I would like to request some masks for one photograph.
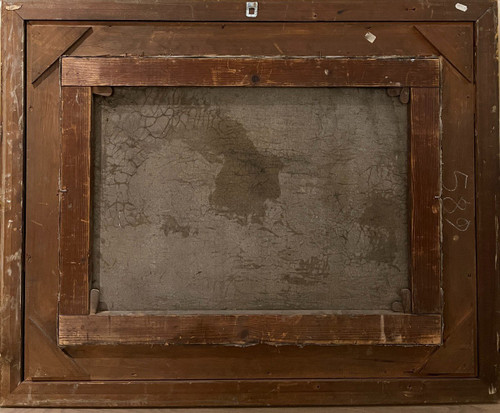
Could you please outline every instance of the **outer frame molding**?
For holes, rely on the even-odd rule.
[[[478,310],[478,323],[479,377],[487,383],[491,394],[497,394],[500,377],[498,367],[500,350],[498,340],[500,330],[498,313],[500,302],[500,276],[498,264],[499,243],[498,236],[499,226],[500,204],[497,198],[499,190],[499,120],[498,59],[497,12],[496,8],[489,8],[476,23],[476,37],[477,41],[476,62],[477,79],[476,92],[476,179],[477,236]]]
[[[66,0],[23,0],[19,2],[9,0],[8,4],[23,5],[17,11],[24,20],[125,20],[164,21],[310,21],[424,21],[428,20],[441,21],[475,21],[490,7],[496,4],[496,0],[471,0],[464,11],[456,7],[456,1],[428,0],[403,0],[396,3],[390,0],[374,0],[368,6],[365,0],[329,0],[318,2],[299,2],[292,0],[266,0],[259,2],[259,12],[256,18],[248,19],[245,12],[245,2],[237,2],[230,0],[202,0],[188,4],[174,0],[146,0],[137,5],[126,0],[116,0],[103,3],[95,0],[74,3],[70,9]]]
[[[360,0],[348,3],[332,0],[320,6],[322,12],[314,16],[305,2],[285,19],[300,21],[467,21],[476,23],[476,91],[477,113],[476,130],[477,239],[481,241],[481,253],[478,257],[478,327],[479,331],[478,354],[479,372],[477,378],[366,380],[283,380],[273,381],[239,380],[229,384],[225,381],[182,381],[178,382],[144,381],[131,385],[129,381],[63,382],[35,382],[23,379],[22,366],[22,239],[23,189],[23,92],[24,20],[70,20],[74,19],[97,20],[184,20],[189,21],[240,20],[240,10],[224,2],[211,3],[202,2],[194,10],[170,4],[167,0],[158,3],[136,5],[110,1],[100,3],[110,6],[104,10],[95,3],[75,3],[64,0],[55,2],[22,0],[5,2],[2,7],[2,114],[3,128],[2,147],[1,272],[0,290],[2,298],[0,324],[1,378],[0,382],[1,404],[5,406],[147,406],[246,405],[309,405],[342,404],[372,404],[433,402],[438,403],[463,402],[494,402],[497,398],[496,366],[498,359],[496,344],[497,327],[492,322],[498,302],[498,269],[495,265],[497,254],[495,227],[493,223],[498,215],[495,198],[498,173],[498,92],[494,86],[498,84],[496,55],[496,2],[492,0],[474,0],[466,13],[453,9],[455,1],[403,1],[395,8],[393,2],[378,0],[367,5]],[[283,19],[283,2],[275,2],[273,20]],[[208,395],[218,393],[215,399]]]
[[[6,400],[22,381],[23,311],[22,307],[23,223],[24,126],[24,22],[16,13],[6,13],[2,10],[2,102],[1,182],[0,239],[0,266],[1,270],[0,289],[2,304],[0,308],[0,348],[1,360],[0,389],[2,398]]]

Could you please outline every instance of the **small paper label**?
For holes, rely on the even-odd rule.
[[[365,35],[366,41],[367,39],[370,43],[374,43],[375,39],[376,41],[376,36],[370,32],[367,32]]]
[[[11,11],[19,10],[22,6],[20,5],[7,5],[6,8],[6,10]]]
[[[468,9],[469,8],[465,5],[460,3],[456,3],[455,8],[463,12],[466,12]]]

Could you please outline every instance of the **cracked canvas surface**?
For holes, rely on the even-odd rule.
[[[112,97],[96,97],[94,145],[93,265],[94,285],[101,290],[102,309],[115,310],[239,310],[320,309],[367,310],[390,309],[391,303],[399,299],[398,291],[408,287],[407,225],[407,107],[381,89],[312,88],[116,88]]]

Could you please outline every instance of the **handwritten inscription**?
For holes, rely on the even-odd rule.
[[[454,171],[453,175],[454,177],[454,183],[449,187],[443,184],[444,191],[448,193],[445,197],[442,198],[445,217],[446,222],[460,232],[466,232],[469,228],[472,221],[463,216],[468,213],[471,202],[458,194],[463,190],[466,190],[468,185],[469,176],[461,171]]]

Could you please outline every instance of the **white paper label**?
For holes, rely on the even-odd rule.
[[[376,41],[376,36],[370,32],[367,32],[365,35],[366,41],[367,39],[370,43],[374,43],[375,39]]]

